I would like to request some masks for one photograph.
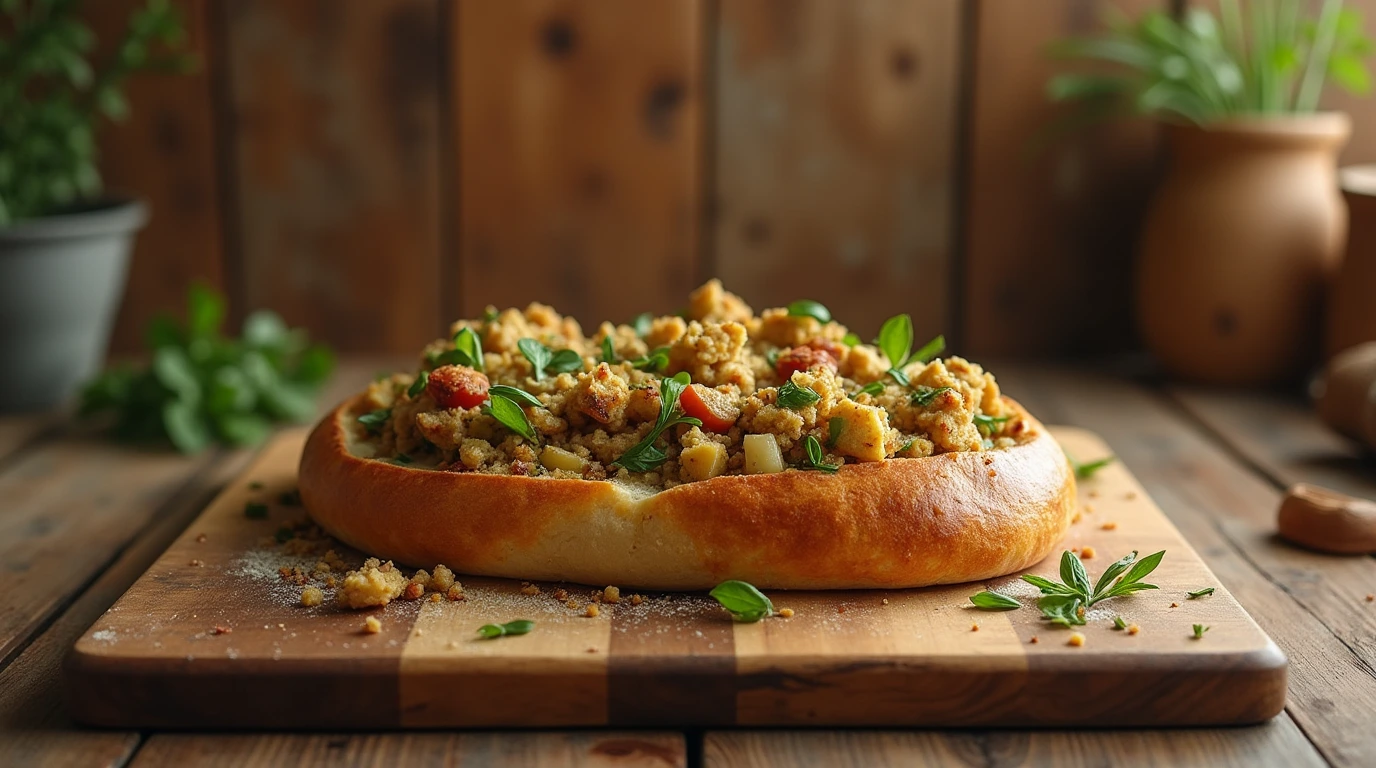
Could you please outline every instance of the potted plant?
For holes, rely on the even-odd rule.
[[[129,111],[121,90],[127,78],[138,70],[184,70],[190,61],[181,49],[184,31],[179,13],[165,0],[151,0],[131,13],[126,31],[99,67],[90,62],[95,37],[79,17],[81,3],[76,0],[0,0],[0,359],[4,359],[6,375],[0,378],[0,411],[48,407],[64,400],[100,367],[124,283],[133,236],[147,218],[145,206],[137,200],[104,195],[97,165],[96,130],[102,119],[122,119]]]
[[[1371,84],[1364,60],[1372,52],[1359,15],[1338,0],[1323,0],[1316,17],[1305,16],[1299,0],[1218,0],[1219,15],[1193,7],[1179,21],[1164,13],[1149,13],[1137,20],[1112,19],[1104,36],[1063,42],[1057,54],[1109,64],[1096,71],[1059,74],[1048,83],[1052,99],[1078,101],[1096,114],[1125,109],[1163,120],[1171,161],[1146,219],[1137,272],[1137,319],[1148,348],[1171,373],[1184,378],[1221,384],[1254,385],[1283,381],[1302,373],[1316,350],[1323,292],[1345,240],[1347,213],[1336,183],[1336,159],[1351,130],[1345,114],[1317,111],[1327,79],[1353,92],[1366,92]]]

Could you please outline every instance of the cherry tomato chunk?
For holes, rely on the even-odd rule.
[[[679,402],[680,406],[685,414],[702,420],[702,430],[717,433],[725,433],[731,428],[739,417],[739,412],[726,395],[699,384],[692,384],[683,390]]]
[[[441,408],[471,408],[482,404],[486,398],[489,388],[489,381],[485,375],[467,366],[445,365],[432,370],[427,385],[427,391]]]
[[[795,371],[806,371],[818,367],[823,367],[834,373],[839,368],[836,358],[827,350],[805,345],[791,348],[780,354],[776,361],[775,368],[778,375],[782,380],[788,380]]]

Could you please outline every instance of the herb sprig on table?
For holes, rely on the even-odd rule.
[[[1111,455],[1087,462],[1080,462],[1066,451],[1066,456],[1070,463],[1076,477],[1080,479],[1086,479],[1092,477],[1100,470],[1114,462],[1117,458]]]
[[[1023,575],[1022,579],[1038,587],[1042,593],[1037,606],[1052,623],[1064,626],[1086,624],[1081,609],[1087,609],[1101,601],[1143,590],[1156,590],[1158,586],[1141,581],[1159,565],[1166,552],[1161,551],[1137,560],[1138,551],[1134,551],[1108,566],[1091,588],[1089,577],[1079,557],[1069,550],[1063,553],[1060,566],[1060,582],[1034,575]]]
[[[505,636],[511,636],[528,634],[533,628],[535,622],[531,620],[516,620],[502,624],[490,624],[480,627],[476,632],[485,639],[492,639]]]
[[[679,399],[683,391],[690,384],[690,377],[685,371],[674,376],[661,379],[660,385],[661,409],[654,426],[644,439],[629,449],[611,465],[622,467],[633,472],[648,472],[662,465],[667,459],[667,455],[654,444],[664,431],[678,424],[701,426],[702,422],[698,419],[684,415],[679,408]]]
[[[83,416],[111,415],[113,436],[133,442],[167,441],[184,453],[197,453],[215,442],[246,446],[260,442],[271,432],[274,421],[303,422],[315,416],[315,394],[334,368],[334,356],[327,347],[310,344],[305,330],[289,329],[277,314],[262,309],[245,318],[240,339],[224,337],[221,331],[226,311],[225,298],[206,286],[194,285],[189,292],[187,319],[180,323],[165,315],[154,318],[145,335],[152,356],[148,366],[114,366],[88,383],[82,392],[80,412]]]
[[[716,586],[709,593],[721,606],[729,612],[734,620],[743,623],[752,623],[776,614],[772,601],[755,587],[747,582],[736,580],[728,580]]]

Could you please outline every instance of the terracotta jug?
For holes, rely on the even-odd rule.
[[[1171,165],[1146,220],[1137,283],[1138,321],[1149,349],[1171,374],[1189,380],[1228,385],[1263,385],[1299,377],[1317,357],[1322,303],[1327,282],[1339,258],[1346,237],[1347,211],[1336,180],[1336,157],[1350,133],[1350,120],[1341,112],[1304,115],[1234,119],[1204,126],[1168,126]]]
[[[1338,353],[1364,342],[1376,341],[1376,302],[1372,299],[1376,288],[1376,164],[1346,167],[1339,172],[1340,183],[1350,214],[1350,226],[1345,252],[1333,283],[1328,306],[1327,355],[1330,359]]]

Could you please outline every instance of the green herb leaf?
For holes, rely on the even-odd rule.
[[[1207,626],[1199,624],[1193,624],[1192,626],[1194,639],[1201,639],[1210,628]]]
[[[655,469],[667,460],[666,454],[655,446],[655,442],[666,429],[679,424],[702,426],[699,419],[683,415],[679,409],[679,399],[683,391],[691,382],[689,375],[684,371],[674,376],[661,379],[660,386],[661,409],[655,425],[641,441],[621,455],[611,466],[624,468],[633,472],[646,472]]]
[[[483,323],[490,323],[494,321],[498,318],[498,312],[492,307],[490,306],[485,308],[482,317]]]
[[[882,326],[876,341],[877,345],[889,360],[891,369],[901,369],[908,359],[913,339],[913,329],[910,316],[905,313],[897,316],[889,318]]]
[[[842,433],[846,422],[845,419],[838,417],[832,417],[828,423],[828,433],[827,448],[835,448],[837,441]]]
[[[428,384],[429,375],[429,371],[421,371],[407,391],[408,397],[415,399],[425,390]]]
[[[466,327],[459,330],[455,335],[453,339],[455,350],[462,353],[467,358],[469,367],[480,372],[485,371],[483,351],[481,341],[476,332],[470,328]]]
[[[981,433],[991,437],[999,432],[1002,424],[1010,420],[1012,416],[1005,416],[995,417],[982,414],[974,414],[973,421]]]
[[[269,510],[266,504],[258,502],[246,502],[244,509],[245,518],[262,520],[267,518]]]
[[[493,394],[490,389],[488,402],[482,406],[481,412],[490,416],[515,433],[532,443],[537,442],[535,432],[521,406],[516,402],[500,394]]]
[[[643,338],[651,332],[654,316],[649,312],[645,312],[638,315],[633,319],[631,324],[638,337]]]
[[[1201,597],[1214,595],[1216,588],[1214,587],[1206,587],[1194,591],[1188,592],[1186,597],[1189,599],[1197,599]]]
[[[807,458],[807,468],[833,473],[839,471],[839,465],[824,463],[825,456],[821,444],[814,435],[807,435],[804,440],[804,445]]]
[[[506,636],[514,636],[527,634],[534,628],[534,620],[516,620],[503,624],[490,624],[480,627],[477,631],[484,639],[491,639]]]
[[[825,325],[832,320],[832,315],[826,307],[816,301],[808,300],[797,300],[787,305],[788,315],[799,317],[810,317]]]
[[[773,615],[774,607],[770,599],[752,585],[743,581],[731,580],[721,583],[711,590],[710,595],[739,622],[752,623]]]
[[[865,385],[850,396],[853,400],[861,394],[868,394],[873,397],[880,394],[884,391],[886,384],[882,381],[874,381]]]
[[[952,388],[944,386],[939,388],[933,388],[925,386],[920,386],[910,395],[910,404],[925,407],[930,406],[939,395],[952,390]]]
[[[842,339],[843,344],[848,347],[854,347],[860,344],[861,340],[859,336],[852,332],[848,332]]]
[[[391,409],[378,409],[362,415],[358,417],[358,422],[364,425],[370,433],[380,433],[386,424],[390,421],[391,415]]]
[[[945,348],[945,342],[944,335],[939,335],[915,351],[907,362],[915,361],[925,363],[929,362],[940,354]]]
[[[902,445],[895,453],[897,454],[901,454],[905,452],[915,443],[917,438],[912,438]]]
[[[1071,588],[1087,602],[1091,599],[1089,578],[1081,560],[1076,554],[1070,551],[1064,551],[1062,557],[1060,565],[1060,576],[1063,583]]]
[[[641,370],[646,370],[654,372],[662,372],[667,366],[669,361],[668,348],[667,346],[658,348],[644,356],[635,359],[631,361],[632,367]]]
[[[985,610],[1006,610],[1017,609],[1021,607],[1021,603],[1012,597],[986,590],[978,593],[970,597],[970,601],[975,607]]]
[[[563,349],[554,353],[548,365],[548,369],[557,373],[566,373],[583,370],[584,366],[584,361],[581,355],[570,349]]]
[[[1114,579],[1125,571],[1136,559],[1138,551],[1134,550],[1105,569],[1095,584],[1093,594],[1098,595],[1104,593],[1105,589],[1111,586]]]
[[[617,362],[615,351],[611,336],[607,335],[603,339],[601,343],[601,361],[611,365]]]
[[[910,387],[910,378],[902,371],[896,368],[890,368],[887,373],[902,387]]]
[[[1051,594],[1040,597],[1037,604],[1042,613],[1050,622],[1061,626],[1084,625],[1086,620],[1079,614],[1084,602],[1078,595]]]
[[[820,400],[820,396],[810,388],[799,387],[790,380],[785,382],[777,391],[777,402],[778,406],[792,410],[797,410],[816,403]]]
[[[1116,459],[1112,455],[1088,462],[1084,463],[1079,462],[1067,452],[1066,455],[1072,466],[1075,476],[1080,479],[1086,479],[1091,477],[1100,470],[1112,463]]]
[[[518,388],[500,384],[498,385],[492,385],[489,390],[489,395],[498,395],[517,403],[518,405],[542,408],[546,407],[539,399],[530,393]]]
[[[527,337],[518,340],[517,345],[520,352],[532,364],[532,374],[536,381],[543,380],[545,370],[550,364],[552,357],[552,353],[550,349],[536,339]]]

